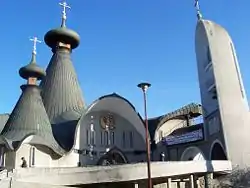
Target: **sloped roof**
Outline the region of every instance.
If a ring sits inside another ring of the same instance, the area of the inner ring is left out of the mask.
[[[1,133],[9,117],[9,114],[0,114],[0,133]]]
[[[8,146],[12,149],[17,149],[26,138],[30,136],[34,137],[30,144],[38,145],[42,145],[46,146],[54,151],[58,155],[63,155],[65,152],[57,143],[54,139],[50,123],[43,104],[42,99],[40,95],[40,90],[38,86],[34,85],[24,85],[21,87],[23,91],[6,124],[1,134],[2,138]]]
[[[202,106],[199,104],[193,103],[189,103],[191,104],[186,105],[181,108],[167,114],[161,117],[161,122],[160,120],[159,125],[161,125],[167,121],[172,119],[179,118],[181,119],[182,118],[188,115],[190,115],[192,117],[196,117],[201,115],[202,113]]]
[[[148,120],[149,126],[149,133],[152,139],[153,138],[154,138],[155,131],[163,124],[168,121],[172,119],[183,118],[188,115],[190,115],[192,119],[192,117],[196,117],[202,115],[202,106],[199,104],[194,103],[190,103],[190,104],[184,106],[179,109],[178,109],[174,111],[158,117],[152,118]]]
[[[70,55],[70,50],[63,48],[58,48],[53,55],[47,68],[46,73],[47,76],[42,80],[40,85],[42,89],[42,93],[41,94],[45,108],[51,123],[53,124],[62,123],[60,117],[63,113],[71,111],[72,116],[68,117],[71,122],[73,116],[73,121],[79,119],[85,106],[82,94],[75,70],[72,63]],[[64,118],[64,122],[68,121]]]

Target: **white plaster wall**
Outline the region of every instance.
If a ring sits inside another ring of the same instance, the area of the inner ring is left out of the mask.
[[[79,160],[79,154],[74,152],[75,151],[71,151],[71,152],[57,160],[52,160],[51,163],[51,167],[77,167]]]
[[[220,26],[210,21],[204,20],[206,21],[201,21],[197,24],[196,33],[196,52],[199,78],[201,93],[202,104],[208,114],[219,108],[222,123],[222,127],[228,158],[233,161],[233,165],[238,165],[242,166],[246,165],[250,165],[250,157],[249,159],[250,150],[249,146],[250,138],[248,135],[250,123],[248,113],[248,108],[247,101],[241,77],[240,72],[237,73],[238,64],[237,59],[235,63],[230,44],[232,41],[226,30]],[[209,79],[213,79],[216,87],[218,100],[212,100],[207,90],[206,83]],[[212,61],[212,65],[209,69],[205,70],[204,64],[206,63],[207,59],[206,49],[208,45],[210,48]],[[205,120],[205,124],[207,127],[207,123]],[[239,140],[241,144],[239,148]]]
[[[5,154],[5,167],[9,169],[16,169],[21,168],[21,164],[22,164],[21,158],[23,157],[26,159],[28,167],[72,167],[76,167],[79,161],[79,154],[75,152],[72,150],[71,152],[64,156],[56,160],[51,158],[51,156],[35,148],[35,165],[33,166],[31,164],[31,147],[35,147],[28,144],[22,144],[21,146],[16,152],[8,151]],[[77,143],[76,148],[80,145],[78,144]]]
[[[15,160],[15,164],[14,168],[21,168],[21,164],[22,164],[21,158],[24,157],[26,159],[28,167],[32,167],[28,164],[31,164],[31,156],[30,158],[31,151],[30,153],[31,149],[32,146],[28,144],[24,144],[15,152],[16,154]],[[34,167],[50,167],[51,157],[47,154],[46,154],[35,148],[35,163]]]
[[[116,127],[113,131],[115,135],[114,145],[113,143],[110,147],[111,148],[116,147],[121,150],[125,154],[128,159],[129,157],[129,162],[135,162],[140,161],[145,158],[144,157],[143,155],[134,155],[130,154],[135,150],[145,150],[145,142],[143,138],[140,133],[139,133],[135,127],[136,126],[142,126],[140,125],[132,125],[130,122],[119,115],[118,114],[112,113],[115,119],[115,127]],[[100,125],[100,117],[109,113],[108,111],[100,111],[96,112],[91,112],[86,115],[80,122],[80,148],[81,150],[88,149],[89,149],[89,145],[87,143],[87,130],[90,131],[91,117],[92,116],[94,117],[93,121],[96,137],[94,151],[98,152],[97,153],[97,154],[92,161],[89,156],[81,155],[80,154],[80,158],[81,164],[85,165],[96,164],[100,157],[104,154],[106,150],[106,146],[105,144],[101,144],[101,132],[105,132],[105,131]],[[129,135],[132,130],[133,136],[133,147],[130,147],[129,142],[130,142]],[[126,134],[126,145],[124,148],[123,141],[123,132],[127,133]]]
[[[168,135],[175,130],[179,128],[185,127],[186,125],[186,120],[174,119],[172,120],[170,120],[161,125],[156,131],[155,134],[155,140],[156,144],[161,141],[161,133],[162,131],[162,136],[164,137]]]

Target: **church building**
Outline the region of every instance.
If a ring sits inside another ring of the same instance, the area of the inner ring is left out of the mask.
[[[86,105],[71,58],[71,52],[80,45],[80,37],[77,32],[66,26],[66,9],[70,7],[64,2],[60,4],[63,9],[61,25],[47,32],[44,37],[45,42],[52,52],[52,57],[45,71],[41,68],[36,60],[36,44],[40,42],[35,36],[32,40],[34,44],[30,63],[19,69],[19,76],[27,81],[22,85],[20,98],[10,114],[0,114],[0,167],[8,169],[14,169],[21,168],[23,164],[28,168],[43,167],[49,168],[56,167],[76,167],[92,165],[110,165],[130,163],[146,162],[146,142],[144,120],[129,101],[120,95],[113,93],[102,96],[89,105]],[[248,131],[250,126],[249,111],[235,50],[232,40],[225,29],[212,21],[203,19],[197,1],[196,5],[198,18],[195,36],[195,45],[201,100],[201,104],[191,103],[172,112],[148,120],[152,161],[219,160],[230,160],[236,166],[250,165],[250,155]],[[242,146],[238,147],[238,137],[243,138]]]

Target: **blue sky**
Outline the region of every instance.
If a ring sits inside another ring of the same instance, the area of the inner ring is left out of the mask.
[[[196,18],[193,0],[182,0],[176,1],[168,0],[67,0],[72,8],[68,14],[67,26],[77,31],[81,37],[81,45],[73,52],[72,57],[84,95],[87,105],[102,95],[116,92],[131,101],[138,110],[142,113],[142,92],[135,86],[142,81],[148,81],[153,84],[148,93],[148,109],[150,117],[160,115],[180,107],[191,102],[200,102],[199,88],[197,79],[196,62],[194,47],[194,39]],[[59,0],[31,0],[19,1],[9,0],[1,2],[1,47],[0,60],[1,64],[0,75],[1,84],[0,101],[0,113],[11,112],[21,93],[19,86],[26,82],[18,76],[18,69],[30,61],[32,45],[28,38],[35,35],[42,40],[47,31],[60,25],[61,8],[58,6]],[[224,26],[229,32],[235,44],[246,90],[249,97],[250,79],[250,41],[249,37],[250,29],[250,0],[237,1],[219,0],[200,0],[200,4],[204,18],[210,19]],[[49,48],[43,43],[38,46],[38,52],[37,63],[46,68],[52,54]]]

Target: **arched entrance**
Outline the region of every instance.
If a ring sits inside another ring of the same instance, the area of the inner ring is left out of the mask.
[[[210,154],[210,159],[213,160],[227,160],[227,158],[224,150],[222,146],[219,141],[215,141],[212,145],[211,147]],[[223,175],[220,174],[216,174],[216,172],[213,176],[215,177],[213,178],[217,178]]]
[[[211,149],[211,157],[210,155],[211,160],[227,160],[227,158],[223,148],[222,149],[221,143],[220,145],[217,141],[215,144],[214,143]]]
[[[181,161],[201,160],[205,160],[205,158],[202,151],[197,147],[190,147],[186,149],[185,149],[183,153],[182,152]]]
[[[115,165],[128,163],[126,157],[122,154],[123,153],[117,150],[110,150],[110,151],[100,158],[98,162],[97,161],[97,165],[104,165],[102,166],[111,165]]]

